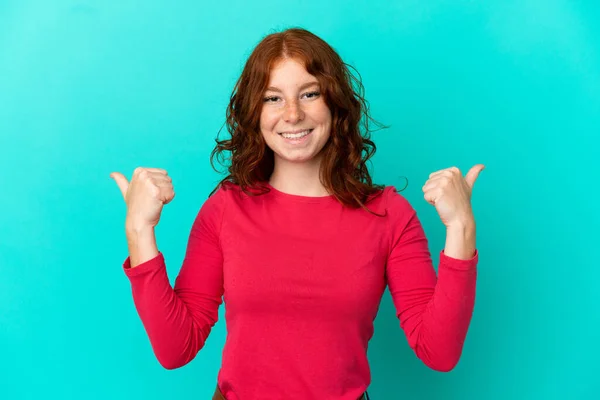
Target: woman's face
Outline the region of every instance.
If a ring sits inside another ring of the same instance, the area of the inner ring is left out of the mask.
[[[320,153],[330,136],[331,124],[331,113],[321,94],[318,80],[307,72],[303,65],[292,59],[284,59],[275,65],[271,72],[268,87],[263,97],[263,105],[260,118],[260,126],[261,132],[268,146],[274,151],[275,163],[288,162],[296,163],[315,162],[320,163]]]

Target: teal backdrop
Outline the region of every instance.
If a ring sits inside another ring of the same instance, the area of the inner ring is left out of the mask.
[[[226,330],[222,314],[205,347],[188,366],[168,372],[157,363],[132,301],[129,283],[121,268],[128,252],[124,232],[125,206],[110,172],[119,170],[129,177],[137,165],[168,169],[178,195],[164,210],[157,232],[158,246],[165,255],[171,280],[180,269],[192,220],[221,176],[211,169],[209,155],[224,120],[228,97],[250,51],[266,33],[298,25],[323,37],[361,74],[373,117],[391,128],[372,133],[378,149],[371,165],[375,181],[400,188],[417,210],[426,231],[436,268],[446,232],[434,208],[424,200],[421,188],[431,172],[455,165],[465,172],[478,162],[486,165],[472,193],[480,261],[475,311],[460,363],[449,373],[431,371],[413,355],[399,326],[388,292],[383,298],[369,350],[372,373],[372,399],[454,399],[459,400],[554,399],[598,399],[600,297],[598,287],[598,201],[600,114],[600,4],[596,1],[538,0],[323,1],[249,2],[147,1],[1,0],[0,7],[0,399],[208,399],[214,391]]]

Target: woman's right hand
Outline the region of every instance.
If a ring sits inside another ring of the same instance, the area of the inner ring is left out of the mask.
[[[138,230],[153,228],[158,224],[162,210],[164,204],[168,204],[175,196],[171,179],[165,170],[156,168],[145,168],[139,167],[134,170],[130,183],[123,174],[116,172],[111,173],[109,176],[115,180],[124,198],[127,208],[126,225],[127,229]]]

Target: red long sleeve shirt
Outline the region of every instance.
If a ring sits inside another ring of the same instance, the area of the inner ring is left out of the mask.
[[[388,285],[400,324],[414,353],[433,370],[448,371],[458,362],[470,322],[475,299],[477,249],[470,260],[453,259],[440,251],[437,277],[428,248],[428,242],[416,213],[407,200],[390,186],[366,205],[373,211],[387,216],[379,217],[364,210],[344,207],[332,196],[314,198],[287,194],[271,188],[270,193],[254,197],[246,195],[236,186],[228,185],[227,189],[221,188],[203,204],[193,224],[183,264],[172,288],[167,275],[163,254],[130,269],[129,256],[122,265],[131,285],[134,302],[158,361],[167,369],[178,368],[191,361],[202,347],[218,317],[218,308],[224,299],[227,336],[217,383],[228,400],[308,399],[355,400],[367,389],[371,378],[367,355],[367,347],[384,290]]]

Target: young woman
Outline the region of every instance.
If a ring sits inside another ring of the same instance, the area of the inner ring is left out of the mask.
[[[214,399],[242,400],[263,399],[318,399],[345,400],[366,399],[370,378],[367,348],[382,295],[388,286],[402,327],[414,352],[431,369],[449,372],[459,361],[474,306],[478,254],[475,244],[475,221],[470,202],[472,187],[484,165],[475,165],[464,178],[456,167],[432,173],[423,188],[425,200],[435,206],[447,231],[446,247],[440,251],[437,277],[426,237],[413,207],[391,186],[373,185],[366,163],[376,149],[369,137],[367,109],[359,82],[328,43],[304,29],[291,29],[266,36],[253,51],[234,89],[227,112],[227,125],[231,138],[219,141],[211,157],[229,155],[229,172],[199,210],[191,229],[185,259],[173,287],[169,284],[163,254],[158,250],[154,233],[162,208],[174,198],[172,182],[166,171],[158,168],[136,168],[130,182],[120,173],[112,173],[127,204],[126,231],[129,253],[122,267],[131,284],[134,302],[159,362],[167,369],[179,368],[191,361],[203,346],[218,317],[218,308],[224,299],[227,336]]]

